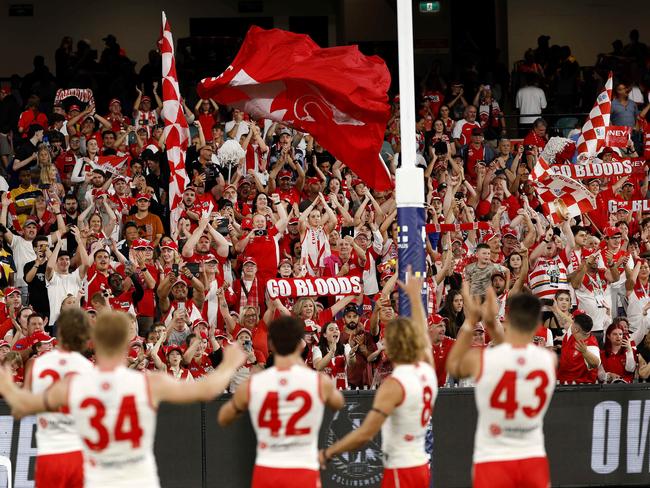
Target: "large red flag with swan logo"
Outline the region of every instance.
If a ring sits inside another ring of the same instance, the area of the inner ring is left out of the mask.
[[[177,225],[179,212],[178,205],[182,198],[187,179],[185,164],[185,154],[188,148],[189,134],[188,125],[180,101],[181,100],[175,65],[174,45],[169,23],[163,11],[162,16],[162,36],[160,46],[162,57],[162,88],[163,100],[162,115],[165,125],[164,129],[166,153],[170,170],[169,190],[170,220],[171,229],[175,230]]]
[[[257,118],[270,119],[310,134],[326,149],[350,168],[370,187],[379,190],[387,190],[393,186],[388,170],[379,157],[389,113],[387,93],[390,83],[390,76],[384,61],[376,56],[364,56],[355,45],[321,49],[309,36],[276,29],[266,30],[252,25],[233,63],[219,77],[203,79],[198,85],[198,94],[203,98],[212,98],[222,104],[239,108]]]

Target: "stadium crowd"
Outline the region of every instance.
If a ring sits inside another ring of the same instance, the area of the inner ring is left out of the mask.
[[[274,361],[267,342],[267,323],[275,316],[292,314],[305,320],[305,363],[332,376],[339,388],[375,388],[392,369],[383,348],[383,325],[397,314],[397,214],[394,193],[373,191],[311,136],[189,94],[183,109],[191,130],[191,144],[184,158],[189,179],[176,213],[169,211],[169,174],[161,114],[159,55],[154,51],[138,76],[125,76],[133,67],[112,35],[97,62],[86,43],[65,38],[56,53],[56,76],[36,57],[33,72],[0,88],[0,243],[0,283],[4,295],[0,307],[0,360],[13,368],[20,384],[30,358],[55,348],[57,316],[67,307],[83,306],[91,321],[106,308],[128,311],[132,316],[131,368],[165,370],[183,382],[199,378],[218,365],[229,342],[238,341],[250,355],[231,383],[231,389]],[[464,320],[461,282],[467,279],[474,295],[484,295],[490,285],[496,290],[502,317],[508,295],[529,291],[545,301],[544,321],[536,335],[536,344],[558,351],[560,383],[641,382],[650,378],[650,264],[650,212],[623,208],[608,213],[609,201],[644,200],[647,194],[647,175],[585,181],[599,202],[596,210],[553,227],[528,177],[551,134],[542,114],[547,105],[574,112],[579,106],[580,85],[586,83],[568,47],[549,46],[547,37],[541,35],[538,48],[527,52],[512,74],[482,68],[448,79],[435,66],[421,82],[417,129],[418,162],[425,172],[427,224],[473,224],[426,241],[429,325],[439,385],[459,384],[445,373],[445,359]],[[646,67],[648,50],[632,32],[630,44],[598,61],[603,65],[619,63],[611,123],[635,128],[628,149],[602,149],[594,163],[650,154],[647,90],[641,71],[628,80],[629,66]],[[264,290],[268,279],[300,277],[361,277],[364,291],[360,296],[269,299]],[[395,95],[381,155],[393,174],[399,162],[399,95]],[[524,140],[509,140],[504,108],[511,98],[519,111]],[[235,165],[222,165],[217,153],[227,140],[235,140],[246,154]],[[98,74],[117,69],[131,85],[111,84]],[[474,330],[475,347],[488,347],[490,340],[481,324]],[[593,78],[604,82],[601,69]]]

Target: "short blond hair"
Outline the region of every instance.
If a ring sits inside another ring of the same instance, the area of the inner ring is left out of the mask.
[[[389,321],[384,330],[384,338],[388,357],[395,363],[410,364],[421,360],[424,356],[426,345],[425,330],[409,318],[399,317]]]
[[[130,326],[131,319],[127,313],[116,311],[106,311],[98,314],[92,335],[94,345],[96,350],[107,355],[115,355],[125,351],[130,338],[129,336],[131,325]]]

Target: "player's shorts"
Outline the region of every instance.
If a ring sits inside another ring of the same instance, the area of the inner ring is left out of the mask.
[[[35,470],[35,488],[83,488],[84,484],[83,461],[83,456],[81,451],[46,455],[38,455],[36,459]]]
[[[381,485],[381,488],[428,488],[430,485],[430,466],[426,463],[425,465],[406,468],[385,468]]]
[[[491,488],[495,487],[504,488],[546,488],[550,487],[550,474],[548,461],[546,457],[538,457],[518,460],[486,462],[474,464],[473,469],[473,488]]]
[[[283,469],[279,468],[272,468],[255,465],[253,473],[251,488],[277,488],[281,487],[288,488],[321,488],[320,472],[318,470],[287,468]]]

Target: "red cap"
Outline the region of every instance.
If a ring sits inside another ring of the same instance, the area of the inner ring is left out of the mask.
[[[147,101],[151,102],[151,98],[150,97],[145,95],[141,97],[141,102],[143,102]]]
[[[89,305],[86,305],[84,308],[84,310],[88,313],[94,313],[96,314],[97,312],[95,308]]]
[[[207,328],[207,326],[209,326],[208,322],[205,320],[201,318],[194,320],[191,326],[192,329],[196,328],[197,326],[201,324],[205,324]]]
[[[516,232],[508,225],[507,224],[501,227],[501,233],[502,237],[509,235],[516,238],[518,237]]]
[[[173,283],[172,287],[176,286],[178,284],[182,284],[186,286],[188,286],[188,283],[182,278],[184,277],[178,277],[174,283]]]
[[[284,258],[279,262],[278,267],[282,266],[283,264],[287,264],[292,265],[292,263],[291,259],[287,258]]]
[[[605,229],[605,237],[610,238],[616,235],[621,235],[621,230],[617,227],[610,226]]]
[[[134,338],[129,344],[129,347],[137,347],[135,346],[143,347],[143,343],[142,339],[138,338]]]
[[[32,340],[32,345],[33,345],[39,342],[45,343],[49,343],[55,340],[55,338],[50,336],[44,332],[40,331],[34,333],[31,338]]]
[[[380,281],[392,277],[394,274],[392,270],[388,269],[388,270],[383,271],[380,276]]]
[[[230,184],[229,184],[224,188],[223,192],[224,194],[227,190],[232,189],[236,191],[236,187],[234,185]]]
[[[108,105],[110,107],[112,105],[117,104],[121,106],[121,103],[119,99],[115,98],[111,99]]]
[[[183,192],[184,193],[188,191],[196,192],[195,188],[191,185],[187,185],[189,186],[186,186]]]
[[[113,176],[113,183],[114,183],[119,180],[122,180],[126,182],[128,178],[124,175],[120,174],[116,174],[118,175]]]
[[[168,356],[171,352],[175,351],[179,352],[179,354],[183,355],[183,350],[181,346],[177,345],[170,345],[165,348],[165,356]]]
[[[81,111],[80,106],[76,105],[71,105],[68,110],[68,112],[75,110],[80,112]]]
[[[134,240],[131,247],[134,249],[138,249],[143,248],[153,249],[151,242],[146,239],[140,238]]]
[[[438,314],[432,314],[428,319],[429,326],[430,325],[437,325],[443,322],[447,321],[447,319]]]
[[[292,225],[300,223],[298,218],[293,218],[288,221],[288,225]]]
[[[361,179],[357,178],[356,178],[354,179],[353,179],[351,184],[353,188],[354,187],[360,184],[364,184],[364,183]]]
[[[0,347],[11,347],[10,343],[5,340],[0,340]]]
[[[278,175],[278,179],[280,179],[287,178],[292,179],[293,176],[291,171],[287,170],[281,170]]]
[[[227,339],[227,335],[225,331],[220,329],[216,329],[215,332],[215,338],[222,338]]]
[[[165,248],[171,249],[175,251],[178,251],[178,245],[176,242],[172,241],[168,241],[167,243],[162,245],[160,249]]]
[[[108,196],[108,192],[105,190],[101,188],[96,188],[92,190],[92,195],[94,198],[98,198],[102,196]]]
[[[600,152],[600,156],[608,154],[616,154],[616,151],[612,148],[608,146],[607,146]]]
[[[242,266],[248,263],[252,263],[256,265],[257,265],[256,259],[250,256],[246,256],[248,257],[244,257],[242,261]]]
[[[250,181],[247,180],[249,179],[243,178],[241,179],[240,179],[237,186],[238,188],[244,185],[245,184],[251,184]]]
[[[140,193],[136,195],[135,199],[138,200],[144,199],[148,201],[151,199],[151,195],[149,194],[144,193]]]
[[[218,260],[217,258],[214,254],[210,253],[209,253],[204,256],[203,257],[202,261],[204,262],[208,262],[213,261],[218,262]]]
[[[488,242],[492,239],[499,236],[495,233],[490,231],[484,235],[483,242],[487,243]]]
[[[252,336],[252,331],[249,330],[249,329],[242,327],[238,330],[238,331],[234,338],[236,338],[243,333],[247,333]]]
[[[584,310],[580,309],[577,309],[573,311],[572,316],[574,318],[579,315],[588,315]]]
[[[431,200],[442,200],[442,198],[438,191],[433,191],[431,195]]]
[[[6,287],[4,291],[4,296],[7,297],[14,293],[22,294],[19,288],[15,287]]]
[[[321,182],[320,178],[316,177],[310,177],[308,178],[307,178],[306,182],[308,185],[313,184],[320,184]]]

